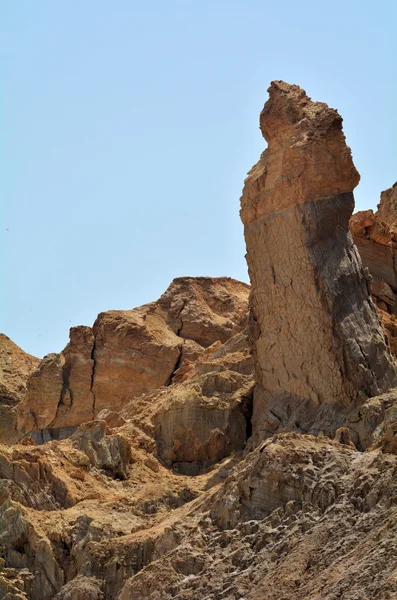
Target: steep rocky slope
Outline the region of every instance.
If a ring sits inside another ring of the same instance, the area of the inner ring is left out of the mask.
[[[269,89],[269,98],[260,115],[260,127],[269,145],[246,179],[241,200],[241,211],[247,247],[247,259],[251,283],[251,339],[255,362],[257,386],[255,390],[255,434],[257,441],[277,431],[293,430],[309,433],[325,431],[329,434],[344,423],[348,414],[369,397],[377,395],[396,384],[395,370],[377,313],[369,295],[368,280],[348,230],[348,225],[354,204],[352,191],[359,181],[342,129],[342,120],[337,111],[322,103],[312,102],[300,87],[274,81]]]
[[[158,301],[129,311],[110,311],[99,315],[93,327],[73,328],[65,351],[37,361],[3,338],[2,363],[7,369],[3,379],[14,396],[13,415],[18,410],[19,444],[0,445],[0,600],[188,600],[394,600],[397,596],[397,389],[393,388],[396,367],[377,313],[394,319],[393,307],[377,295],[376,279],[395,290],[379,273],[390,273],[377,254],[380,226],[391,238],[396,214],[393,188],[382,195],[383,216],[359,213],[349,223],[355,240],[370,240],[363,255],[364,270],[348,230],[353,188],[358,179],[341,128],[340,115],[323,104],[312,102],[300,88],[274,81],[260,123],[270,146],[246,180],[242,203],[252,288],[249,302],[251,314],[247,328],[249,286],[228,278],[181,278],[174,281]],[[0,441],[10,444],[6,427]],[[372,304],[369,289],[379,306]]]
[[[29,377],[39,364],[39,359],[28,354],[21,349],[4,334],[0,334],[0,441],[7,443],[13,443],[18,439],[18,435],[16,421],[16,407],[26,394],[26,384]]]
[[[246,327],[249,286],[229,278],[187,278],[176,279],[159,301],[135,309],[122,311],[110,311],[100,314],[92,327],[75,327],[70,330],[70,342],[60,354],[50,354],[44,358],[27,383],[27,393],[18,407],[18,428],[22,436],[35,431],[35,440],[69,436],[76,426],[95,417],[102,409],[109,408],[117,412],[132,398],[170,384],[176,370],[202,353],[206,347],[217,341],[223,342]]]
[[[375,214],[372,210],[360,211],[351,217],[349,225],[354,241],[359,251],[363,264],[370,272],[372,279],[370,285],[371,293],[380,311],[381,320],[387,332],[392,353],[397,354],[397,266],[397,182],[393,187],[382,192],[378,209]]]

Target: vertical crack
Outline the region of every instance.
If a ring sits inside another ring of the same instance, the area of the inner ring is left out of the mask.
[[[91,352],[91,359],[93,362],[92,367],[91,378],[90,387],[90,391],[92,395],[92,408],[93,418],[95,418],[96,403],[96,399],[94,389],[94,382],[96,367],[95,351],[96,349],[96,338],[94,334],[94,339]]]
[[[67,412],[71,409],[73,405],[73,392],[70,386],[70,373],[71,367],[65,358],[65,363],[62,367],[62,385],[60,393],[59,399],[56,410],[55,416],[51,422],[46,425],[46,429],[52,428],[63,408],[65,407]],[[36,428],[37,426],[37,422],[35,418]],[[66,399],[69,398],[69,401]]]
[[[180,367],[181,362],[182,358],[184,342],[182,342],[182,344],[179,348],[179,354],[177,358],[176,362],[166,383],[164,385],[168,386],[173,384],[173,380],[176,372]]]

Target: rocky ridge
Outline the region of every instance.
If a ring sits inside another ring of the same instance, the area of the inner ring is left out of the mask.
[[[394,559],[397,548],[397,390],[393,388],[395,366],[378,315],[394,318],[393,310],[381,304],[373,284],[382,265],[378,259],[363,266],[347,230],[353,188],[358,179],[341,128],[340,115],[322,103],[313,103],[299,87],[274,81],[260,123],[270,146],[246,180],[242,201],[251,280],[250,319],[247,327],[249,286],[228,278],[181,278],[174,281],[158,301],[129,311],[110,311],[99,315],[93,327],[72,328],[68,345],[60,355],[49,355],[40,362],[4,340],[16,366],[6,385],[19,389],[12,412],[19,444],[0,445],[0,599],[11,600],[170,600],[174,598],[197,600],[393,600],[397,595],[397,572]],[[351,344],[342,364],[340,395],[333,389],[341,339]],[[383,194],[388,223],[393,223],[393,190]],[[293,391],[313,389],[330,389],[309,402]],[[324,239],[332,250],[329,271],[320,260]],[[261,388],[278,379],[269,405]],[[303,303],[293,304],[300,318],[294,319],[286,301],[296,295]],[[349,221],[354,240],[362,218],[360,214]],[[364,353],[349,356],[354,340],[363,343]],[[349,323],[339,330],[334,320],[342,314]],[[316,363],[328,359],[329,370]],[[363,239],[373,231],[366,225]],[[304,270],[294,256],[303,257]],[[269,406],[273,426],[268,430]],[[369,287],[378,307],[371,303]],[[308,377],[302,388],[301,373]],[[297,376],[292,384],[286,374]]]

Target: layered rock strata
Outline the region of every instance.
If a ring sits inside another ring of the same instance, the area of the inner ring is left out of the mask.
[[[331,431],[344,424],[349,411],[367,398],[387,390],[396,383],[396,371],[374,306],[369,296],[367,276],[348,230],[348,224],[354,205],[352,191],[359,181],[342,129],[342,120],[338,113],[323,103],[313,102],[300,87],[274,81],[269,88],[269,99],[260,115],[260,128],[269,145],[246,179],[241,200],[241,216],[244,226],[249,271],[252,287],[250,300],[251,316],[251,338],[255,362],[257,385],[254,397],[254,425],[256,440],[280,430],[296,430],[306,432]]]

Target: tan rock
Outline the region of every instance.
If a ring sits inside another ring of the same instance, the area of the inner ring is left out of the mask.
[[[346,427],[341,427],[336,430],[335,435],[335,441],[341,444],[351,447],[351,448],[355,449],[355,447],[350,437],[350,432],[348,428]]]
[[[26,383],[28,378],[38,365],[40,361],[39,359],[26,353],[13,342],[5,334],[0,334],[0,441],[7,443],[13,443],[18,439],[18,435],[16,421],[16,408],[18,404],[24,396],[26,391]]]
[[[397,279],[394,265],[397,249],[397,243],[388,225],[379,218],[378,213],[374,214],[372,210],[367,211],[361,211],[353,215],[350,220],[349,225],[354,241],[358,249],[363,264],[369,271],[375,281],[384,282],[394,290],[397,290]],[[376,297],[376,288],[373,293]]]
[[[250,287],[246,284],[227,277],[215,278],[205,277],[184,277],[175,279],[157,303],[167,313],[167,321],[174,332],[182,338],[196,341],[200,346],[207,347],[218,341],[224,342],[245,328],[247,320],[247,304]]]
[[[21,435],[39,432],[34,438],[38,442],[66,437],[80,424],[93,419],[104,409],[119,412],[128,401],[143,394],[170,384],[175,371],[191,362],[204,352],[204,348],[218,341],[223,342],[241,331],[246,326],[249,286],[229,278],[204,278],[180,278],[174,281],[159,301],[131,310],[106,312],[99,315],[93,327],[75,327],[70,330],[70,342],[60,354],[51,354],[45,357],[29,380],[25,399],[18,408],[18,428]]]
[[[344,423],[347,413],[355,404],[388,389],[396,384],[396,371],[374,306],[369,298],[367,277],[348,231],[348,224],[354,204],[352,191],[359,181],[342,129],[342,120],[336,111],[322,103],[314,102],[298,87],[274,81],[269,89],[269,99],[261,113],[260,126],[269,146],[246,179],[241,202],[241,217],[245,226],[248,265],[251,282],[251,337],[255,362],[257,386],[254,396],[253,426],[256,441],[279,430],[293,429],[306,432],[324,431],[329,434]]]
[[[372,278],[370,288],[371,294],[380,311],[380,318],[387,335],[392,354],[397,357],[397,322],[396,318],[397,308],[397,272],[395,267],[397,259],[397,232],[396,228],[397,218],[397,183],[391,188],[381,193],[381,200],[376,214],[371,210],[358,212],[351,217],[349,225],[354,241],[359,251],[363,264],[368,270]]]
[[[377,217],[386,224],[393,233],[396,232],[397,234],[397,181],[392,187],[382,192],[381,195],[380,203],[378,206]]]

